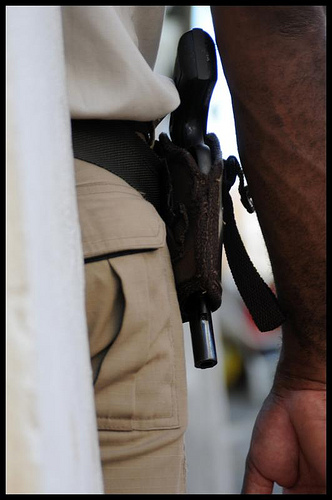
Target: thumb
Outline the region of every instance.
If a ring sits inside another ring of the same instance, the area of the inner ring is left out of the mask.
[[[264,477],[254,465],[248,456],[246,463],[246,467],[245,472],[241,494],[272,494],[274,482]]]

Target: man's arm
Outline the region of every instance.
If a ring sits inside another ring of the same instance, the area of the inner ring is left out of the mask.
[[[320,491],[324,484],[325,463],[324,459],[325,369],[326,303],[325,299],[326,253],[326,230],[325,101],[325,8],[317,6],[229,7],[211,7],[219,51],[232,97],[240,156],[271,261],[279,299],[288,318],[283,328],[283,346],[273,388],[259,416],[254,430],[244,483],[243,493],[269,493],[275,480],[289,492]],[[309,484],[303,482],[305,477],[309,478]]]

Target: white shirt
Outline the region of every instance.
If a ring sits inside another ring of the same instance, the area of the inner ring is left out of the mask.
[[[72,118],[123,119],[146,121],[159,119],[174,110],[179,104],[179,95],[172,80],[153,71],[159,45],[165,9],[160,6],[62,6],[62,13],[69,105]]]

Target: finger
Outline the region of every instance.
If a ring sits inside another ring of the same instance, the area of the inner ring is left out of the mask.
[[[244,477],[242,489],[241,494],[272,494],[274,482],[264,477],[252,463],[248,461],[246,465],[246,469]]]

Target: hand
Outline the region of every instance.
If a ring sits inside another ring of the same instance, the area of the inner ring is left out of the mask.
[[[272,494],[274,482],[283,487],[283,494],[326,494],[325,456],[326,452],[326,392],[322,387],[308,388],[302,383],[300,389],[279,387],[274,387],[265,401],[256,421],[253,432],[251,444],[247,459],[242,494]]]

